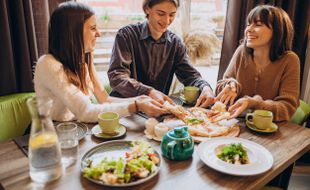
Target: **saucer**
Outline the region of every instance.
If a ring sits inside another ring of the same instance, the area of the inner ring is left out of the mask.
[[[271,127],[270,127],[266,129],[259,129],[256,127],[255,126],[255,125],[250,124],[247,120],[246,122],[246,126],[250,129],[257,132],[266,133],[272,133],[277,131],[278,130],[278,126],[274,123],[272,123]]]
[[[99,124],[95,125],[91,130],[92,134],[96,137],[104,139],[116,139],[121,138],[126,135],[127,129],[124,125],[120,124],[119,125],[118,129],[117,130],[118,133],[114,134],[110,134],[102,133]]]

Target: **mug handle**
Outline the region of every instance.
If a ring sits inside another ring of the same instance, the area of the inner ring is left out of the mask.
[[[254,125],[253,120],[252,122],[253,118],[253,115],[255,114],[251,113],[247,113],[245,118],[248,123],[252,125]]]
[[[174,160],[175,159],[173,153],[174,148],[176,144],[176,142],[174,141],[170,141],[167,145],[167,155],[170,159]]]

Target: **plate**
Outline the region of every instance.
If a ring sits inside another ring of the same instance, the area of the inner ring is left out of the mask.
[[[117,130],[119,132],[116,134],[110,134],[102,133],[100,127],[98,123],[97,125],[95,125],[92,129],[92,131],[91,129],[93,135],[99,138],[106,139],[116,139],[121,138],[126,134],[127,130],[125,126],[121,124],[119,126]]]
[[[75,121],[69,121],[75,123],[77,126],[77,132],[78,140],[81,140],[87,135],[88,129],[87,125],[83,123]],[[62,122],[54,121],[54,124],[55,126],[61,123],[65,123],[66,122]]]
[[[102,143],[94,147],[88,151],[84,154],[81,160],[81,171],[83,172],[84,168],[86,168],[88,164],[87,162],[88,160],[92,160],[94,164],[96,164],[100,162],[104,157],[107,157],[117,159],[121,157],[125,158],[125,153],[130,151],[130,149],[132,141],[120,140],[112,140],[114,141],[110,141]],[[157,171],[151,174],[147,177],[142,179],[137,180],[137,181],[125,184],[107,184],[102,181],[101,181],[86,177],[89,180],[95,183],[106,186],[115,187],[125,187],[137,185],[145,182],[149,180],[157,175],[160,169],[162,160],[161,155],[154,149],[155,153],[158,157],[160,161],[159,162]]]
[[[260,145],[254,142],[245,139],[233,137],[219,137],[215,138],[202,142],[198,147],[198,154],[200,158],[205,164],[214,169],[220,172],[232,175],[239,176],[250,176],[257,175],[263,173],[267,171],[272,167],[273,163],[273,157],[271,153],[267,149]],[[248,154],[250,163],[243,165],[236,165],[227,163],[223,161],[218,158],[215,152],[216,148],[222,145],[230,144],[232,143],[240,143],[248,150]]]
[[[256,127],[257,126],[250,124],[247,120],[246,122],[246,126],[250,129],[257,132],[264,133],[272,133],[277,131],[278,130],[278,126],[274,123],[271,124],[273,125],[269,128],[265,129],[260,129]]]
[[[183,105],[183,101],[181,100],[179,96],[170,95],[172,96],[168,96],[174,101],[175,104],[183,106],[181,105]]]

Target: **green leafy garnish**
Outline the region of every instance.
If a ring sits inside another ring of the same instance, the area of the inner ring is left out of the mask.
[[[223,147],[218,155],[216,156],[220,159],[228,163],[237,164],[248,164],[249,162],[248,155],[246,150],[241,143],[236,143],[238,144],[233,143]]]
[[[200,124],[204,122],[204,120],[193,117],[191,118],[186,119],[188,124]]]

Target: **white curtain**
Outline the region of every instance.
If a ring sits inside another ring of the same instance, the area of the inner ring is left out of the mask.
[[[180,7],[181,19],[182,25],[181,23],[182,29],[182,33],[183,35],[187,33],[190,29],[190,12],[191,4],[191,0],[182,0],[184,1],[180,1]]]

